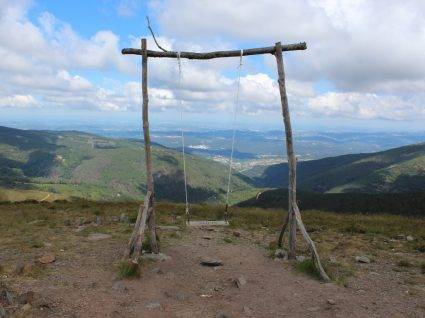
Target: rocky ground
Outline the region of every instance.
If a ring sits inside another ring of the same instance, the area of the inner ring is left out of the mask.
[[[53,238],[51,242],[44,242],[41,255],[34,264],[18,262],[13,271],[3,275],[1,300],[3,307],[0,317],[6,313],[27,317],[425,317],[425,290],[423,284],[409,283],[409,278],[420,276],[415,269],[396,271],[390,260],[375,260],[371,263],[362,263],[360,259],[354,260],[357,274],[342,284],[320,282],[316,279],[294,270],[294,264],[283,259],[270,257],[266,248],[273,237],[267,234],[252,233],[228,228],[191,229],[176,231],[173,227],[161,229],[162,237],[169,237],[162,252],[166,255],[155,260],[146,260],[140,278],[118,279],[117,264],[120,260],[125,242],[122,236],[104,233],[94,233],[84,236],[77,235],[84,225],[78,225],[68,237],[68,245],[58,251],[52,248],[60,237]],[[220,266],[203,266],[199,262],[210,259],[219,260]],[[34,278],[24,273],[41,266],[42,272]]]
[[[137,203],[83,202],[71,202],[0,204],[0,317],[257,317],[425,317],[425,220],[396,216],[370,216],[355,214],[336,214],[319,211],[302,211],[306,226],[316,243],[324,265],[333,282],[324,284],[318,280],[308,256],[307,248],[300,236],[297,241],[298,261],[287,261],[285,250],[277,251],[274,241],[283,216],[281,211],[232,208],[231,227],[185,228],[184,223],[184,205],[157,203],[160,242],[162,255],[144,258],[140,277],[123,278],[122,257],[132,230],[137,210]],[[192,207],[197,217],[217,219],[223,210],[213,206],[201,205]],[[203,266],[201,261],[216,261],[218,266]]]

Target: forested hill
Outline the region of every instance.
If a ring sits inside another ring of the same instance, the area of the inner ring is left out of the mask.
[[[112,139],[75,131],[63,131],[59,132],[24,130],[0,127],[0,200],[10,200],[15,196],[26,199],[25,194],[31,193],[30,198],[39,199],[47,194],[56,198],[82,197],[95,200],[126,199],[140,199],[146,192],[143,144],[137,140]],[[226,185],[227,168],[221,164],[198,156],[187,155],[187,163],[189,198],[192,202],[208,201],[223,201]],[[159,200],[180,201],[184,200],[181,153],[159,145],[152,145],[156,195]],[[238,192],[250,191],[251,186],[236,175],[233,179],[234,199]]]
[[[425,191],[425,143],[411,145],[380,152],[361,154],[346,155],[315,160],[299,162],[297,166],[297,187],[303,190],[324,193],[359,192],[375,193],[392,192],[418,192]],[[288,167],[285,163],[254,170],[247,173],[255,185],[261,187],[287,187],[288,179]]]

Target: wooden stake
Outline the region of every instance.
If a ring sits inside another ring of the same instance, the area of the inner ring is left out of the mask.
[[[154,204],[154,200],[155,196],[153,179],[152,164],[150,141],[149,121],[148,112],[148,106],[149,98],[148,100],[147,67],[147,63],[148,59],[147,52],[147,43],[146,39],[141,39],[142,63],[142,84],[143,106],[142,112],[143,128],[144,137],[145,157],[146,164],[147,186],[147,190],[151,192],[151,197],[149,209],[150,212],[148,217],[148,221],[150,232],[150,243],[152,252],[158,253],[158,247],[156,237],[156,226]]]
[[[285,128],[286,138],[286,144],[288,160],[289,178],[289,184],[288,188],[289,194],[288,218],[289,230],[289,258],[295,258],[295,246],[296,224],[298,224],[300,230],[310,249],[314,263],[321,277],[325,281],[330,281],[330,280],[322,266],[314,243],[308,234],[302,221],[300,212],[296,200],[296,160],[293,147],[292,129],[291,126],[288,103],[285,84],[285,78],[281,45],[281,44],[279,41],[276,45],[275,55],[277,63],[279,88],[281,97],[282,111]],[[284,231],[286,226],[284,225],[281,230]],[[282,231],[279,238],[284,236]]]
[[[293,148],[292,133],[286,89],[285,82],[285,77],[281,44],[279,41],[275,46],[275,54],[278,72],[278,80],[281,99],[282,111],[286,137],[286,148],[287,152],[289,176],[288,199],[288,214],[289,236],[289,249],[288,258],[293,259],[296,257],[296,252],[295,248],[296,240],[296,222],[294,210],[292,209],[293,202],[296,202],[296,181],[294,169],[295,161],[295,157]],[[285,231],[283,227],[281,231]],[[283,233],[281,235],[283,239]]]

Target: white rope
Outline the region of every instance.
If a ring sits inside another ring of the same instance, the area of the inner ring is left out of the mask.
[[[177,55],[178,68],[179,72],[178,86],[179,96],[180,112],[181,134],[182,155],[183,167],[184,180],[185,202],[185,209],[187,220],[189,217],[189,205],[188,201],[187,180],[186,166],[185,155],[185,145],[184,134],[183,123],[184,125],[183,118],[183,104],[181,91],[182,77],[182,72],[181,63],[180,52],[178,52]]]
[[[238,68],[237,90],[235,100],[233,111],[233,125],[232,123],[233,128],[231,151],[229,163],[228,178],[227,188],[226,201],[226,214],[227,214],[227,210],[229,203],[229,197],[231,181],[232,169],[233,162],[234,148],[235,143],[236,127],[236,122],[239,103],[240,85],[241,72],[243,55],[243,50],[241,50],[240,53],[240,58]],[[227,215],[226,216],[227,219]]]

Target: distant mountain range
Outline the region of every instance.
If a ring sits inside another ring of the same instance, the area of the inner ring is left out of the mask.
[[[23,130],[0,127],[0,200],[28,198],[41,199],[48,196],[55,198],[83,197],[95,200],[128,199],[141,199],[146,192],[143,145],[140,140],[116,139],[101,137],[91,134],[73,131],[43,131]],[[187,160],[189,198],[191,202],[213,202],[222,203],[227,186],[227,166],[201,157],[193,156],[189,154]],[[152,148],[156,196],[159,200],[184,201],[184,192],[181,155],[178,151],[154,144]],[[235,174],[232,184],[233,193],[232,199],[237,200],[239,193],[252,193],[252,186]]]
[[[63,199],[73,197],[82,197],[94,200],[126,200],[141,199],[146,191],[143,144],[140,140],[130,139],[114,139],[76,131],[47,131],[23,130],[4,127],[0,127],[0,200],[45,199]],[[347,155],[298,162],[298,189],[319,193],[342,193],[353,192],[366,193],[413,192],[425,192],[425,142],[375,153]],[[210,202],[223,203],[227,185],[227,165],[199,156],[188,154],[187,159],[189,198],[191,202]],[[157,200],[183,201],[184,193],[181,152],[155,143],[152,147],[155,185]],[[286,164],[267,166],[257,166],[242,173],[234,173],[231,199],[233,203],[245,200],[266,189],[287,187],[288,173]]]
[[[308,161],[300,161],[297,166],[297,187],[302,190],[321,193],[333,193],[356,192],[372,193],[395,192],[412,192],[425,191],[425,142],[412,145],[396,148],[381,152],[338,156]],[[255,186],[260,187],[278,188],[287,187],[288,179],[288,167],[286,163],[263,167],[257,167],[245,172]]]

